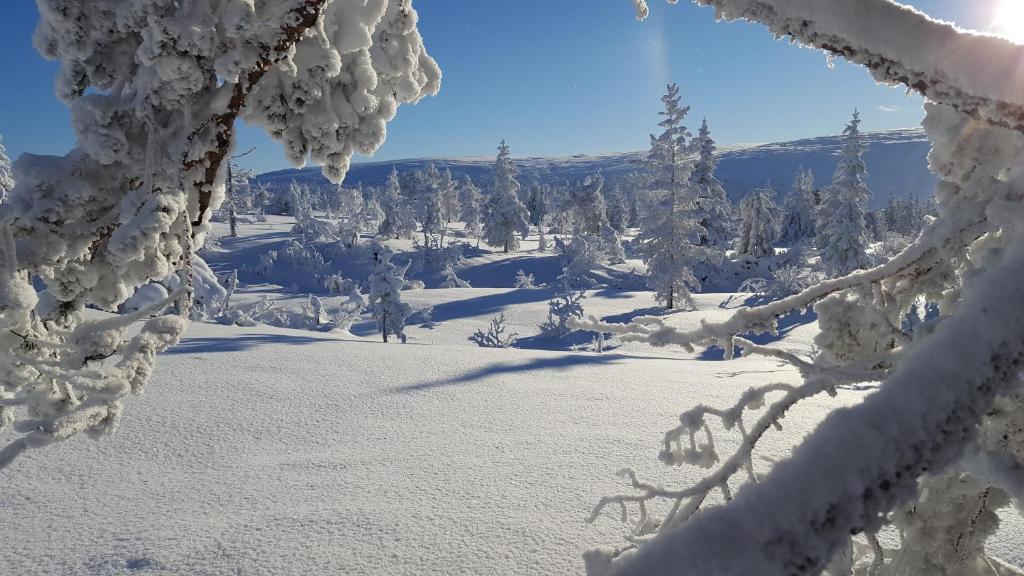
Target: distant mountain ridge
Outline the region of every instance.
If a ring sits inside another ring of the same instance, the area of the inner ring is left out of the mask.
[[[769,181],[781,197],[790,190],[797,168],[812,169],[818,188],[827,185],[831,180],[841,146],[841,136],[825,136],[778,143],[755,145],[725,145],[720,147],[717,175],[733,201],[737,201],[757,187]],[[914,192],[923,197],[931,195],[937,179],[928,169],[927,158],[930,144],[922,129],[913,128],[864,133],[868,147],[865,158],[869,173],[867,183],[874,193],[870,208],[883,207],[891,194],[903,198]],[[556,157],[515,157],[522,181],[558,184],[579,181],[587,175],[600,171],[609,179],[640,169],[640,162],[647,154],[636,152]],[[421,158],[353,164],[346,179],[346,185],[382,186],[393,166],[400,172],[424,168],[433,162],[441,171],[448,167],[456,177],[468,175],[481,185],[486,185],[492,178],[493,157],[451,157],[447,158]],[[293,180],[315,186],[329,185],[317,166],[263,173],[255,181],[269,185],[285,185]]]

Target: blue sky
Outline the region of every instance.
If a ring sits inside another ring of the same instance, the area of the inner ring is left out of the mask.
[[[492,155],[499,139],[507,139],[515,155],[568,155],[645,149],[667,81],[680,83],[685,103],[692,106],[689,124],[694,129],[705,115],[720,143],[780,141],[839,132],[854,107],[861,109],[865,130],[916,126],[922,116],[920,99],[899,89],[874,85],[866,71],[839,61],[830,70],[822,54],[772,39],[763,28],[745,23],[714,23],[712,11],[683,1],[675,6],[652,0],[652,17],[644,23],[635,22],[630,0],[415,0],[426,45],[445,73],[441,94],[413,106],[403,106],[389,129],[389,139],[373,159],[384,160],[423,156]],[[74,146],[67,109],[53,96],[52,80],[57,66],[40,58],[30,43],[37,16],[32,0],[5,0],[0,19],[0,70],[5,77],[0,94],[0,133],[11,157],[24,152],[59,154]],[[988,29],[998,0],[916,0],[912,4],[933,15],[976,29]],[[253,128],[243,127],[239,134],[240,147],[258,146],[243,163],[261,172],[288,167],[279,146]]]

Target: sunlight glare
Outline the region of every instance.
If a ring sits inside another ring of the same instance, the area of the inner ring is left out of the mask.
[[[999,0],[995,15],[993,22],[993,27],[998,33],[1015,42],[1024,44],[1024,0]]]

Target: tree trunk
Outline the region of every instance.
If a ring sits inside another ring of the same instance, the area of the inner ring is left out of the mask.
[[[673,288],[669,288],[668,293],[667,304],[667,308],[671,310],[674,306],[674,290]]]

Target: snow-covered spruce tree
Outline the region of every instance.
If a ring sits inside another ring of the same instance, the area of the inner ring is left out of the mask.
[[[482,205],[482,195],[479,189],[468,175],[464,175],[459,184],[459,196],[460,218],[464,224],[464,229],[467,234],[473,237],[479,238],[481,234]]]
[[[407,340],[404,331],[405,322],[412,308],[401,300],[401,293],[405,283],[404,276],[407,268],[400,268],[391,262],[392,252],[386,245],[375,242],[371,249],[374,267],[369,279],[368,307],[372,312],[384,343],[388,342],[391,334],[397,336],[404,344]]]
[[[985,542],[998,527],[994,510],[1024,493],[1020,463],[1024,457],[1024,400],[1019,373],[1024,361],[1024,291],[1019,280],[1024,274],[1024,97],[1006,71],[1024,59],[1024,48],[994,37],[967,33],[888,0],[695,0],[715,7],[720,18],[761,21],[778,37],[786,36],[868,67],[877,81],[905,85],[928,98],[924,127],[933,144],[929,163],[941,179],[936,191],[938,215],[902,253],[882,265],[816,284],[793,296],[758,307],[741,309],[727,320],[680,331],[657,318],[644,318],[623,327],[593,320],[573,327],[616,334],[623,341],[698,348],[718,343],[731,358],[734,347],[792,365],[804,379],[799,385],[768,383],[745,392],[732,407],[721,409],[701,406],[685,412],[665,437],[660,459],[670,465],[699,464],[710,469],[699,483],[681,487],[652,485],[626,470],[634,493],[602,499],[595,514],[608,505],[626,517],[634,534],[621,552],[586,554],[590,574],[757,574],[763,576],[830,574],[988,576],[1021,572],[986,555]],[[753,454],[761,437],[801,400],[858,382],[876,386],[862,401],[829,414],[787,458],[767,470]],[[813,361],[736,335],[775,331],[779,316],[815,305],[821,331],[816,343],[821,352]],[[939,317],[916,328],[911,339],[901,328],[902,316],[925,296],[938,303]],[[711,426],[736,433],[736,452],[720,460]],[[876,534],[888,523],[902,535],[898,542],[883,543]],[[706,511],[700,510],[714,491],[723,493],[725,504]],[[756,475],[733,497],[734,489]]]
[[[740,205],[740,222],[739,235],[736,242],[736,251],[738,255],[751,257],[756,259],[774,254],[773,244],[778,238],[779,223],[777,217],[777,209],[774,203],[775,192],[768,184],[749,193],[742,201]]]
[[[440,175],[439,186],[442,194],[444,215],[447,223],[451,223],[459,215],[460,211],[459,191],[456,182],[453,177],[450,168],[446,168]]]
[[[648,205],[645,210],[638,239],[642,242],[644,260],[648,267],[648,284],[655,291],[658,301],[670,309],[675,308],[681,300],[686,306],[692,306],[691,290],[699,290],[701,285],[692,270],[697,263],[715,263],[717,252],[699,244],[699,239],[707,232],[700,224],[696,204],[698,189],[691,181],[693,165],[687,158],[689,132],[682,123],[690,107],[681,107],[678,85],[670,84],[661,99],[665,108],[660,114],[663,118],[658,125],[664,130],[659,136],[651,135],[651,146],[646,162],[652,176]]]
[[[584,313],[581,302],[585,295],[584,291],[573,288],[568,282],[563,281],[559,292],[553,299],[548,302],[549,309],[547,319],[540,327],[543,333],[557,337],[561,337],[569,333],[571,320],[583,318]]]
[[[130,323],[162,312],[168,301],[120,318],[88,319],[81,313],[88,305],[112,311],[140,286],[178,270],[184,291],[170,296],[188,311],[191,254],[202,242],[211,214],[224,200],[225,160],[233,150],[235,121],[241,116],[283,142],[290,160],[300,165],[310,156],[334,182],[344,177],[352,152],[371,153],[383,142],[386,124],[402,102],[412,102],[439,89],[440,72],[424,48],[416,27],[417,15],[408,1],[343,2],[335,0],[221,0],[201,3],[170,0],[47,0],[38,2],[40,17],[34,40],[42,55],[60,64],[55,93],[70,106],[77,147],[64,157],[23,155],[14,165],[16,185],[0,208],[0,422],[10,425],[0,455],[0,469],[22,452],[87,432],[95,438],[115,431],[126,395],[140,392],[152,372],[156,353],[177,341],[186,323],[180,315],[149,318],[132,337],[125,332]]]
[[[690,179],[697,187],[696,208],[700,226],[706,231],[700,236],[699,243],[722,253],[716,259],[721,259],[733,240],[733,208],[727,196],[723,185],[715,176],[718,160],[716,153],[716,146],[705,118],[693,144],[698,151],[698,157]]]
[[[798,242],[812,238],[816,235],[816,200],[814,192],[813,173],[809,170],[804,171],[801,167],[797,172],[792,191],[784,198],[784,209],[785,213],[780,232],[780,239],[787,242]]]
[[[605,199],[602,192],[605,180],[599,172],[586,176],[580,184],[570,189],[565,209],[568,210],[573,221],[573,234],[581,234],[596,235],[600,233],[602,224],[607,222]]]
[[[412,236],[416,228],[415,218],[403,195],[397,170],[393,167],[390,173],[381,198],[381,208],[383,212],[383,219],[378,230],[379,235],[386,238],[407,238]]]
[[[14,182],[10,160],[5,154],[6,150],[0,137],[0,203],[3,203],[7,195],[14,188]]]
[[[504,252],[514,251],[518,249],[520,236],[525,236],[529,230],[526,207],[519,199],[519,184],[516,179],[517,169],[511,157],[509,148],[502,139],[494,168],[495,172],[494,186],[485,203],[483,227],[483,239],[490,246],[503,248]]]
[[[627,204],[626,196],[622,189],[621,185],[616,184],[611,190],[606,199],[606,216],[609,224],[619,235],[626,231],[629,217],[629,208]]]
[[[423,245],[425,250],[435,247],[440,247],[440,241],[434,241],[434,236],[443,236],[447,223],[447,219],[445,215],[444,192],[442,188],[443,179],[442,175],[437,169],[435,164],[431,163],[420,179],[420,183],[414,191],[414,207],[416,218],[420,225],[424,241]]]
[[[529,215],[529,223],[534,226],[542,226],[548,212],[548,207],[547,192],[548,186],[543,184],[536,183],[531,186],[528,200],[526,204]]]
[[[823,265],[832,275],[841,275],[869,266],[870,259],[866,252],[867,237],[864,218],[865,208],[872,194],[864,182],[867,171],[863,156],[866,147],[859,129],[860,120],[858,111],[854,111],[851,122],[845,127],[841,156],[833,177],[833,183],[822,192],[822,202],[817,213],[817,238]]]

